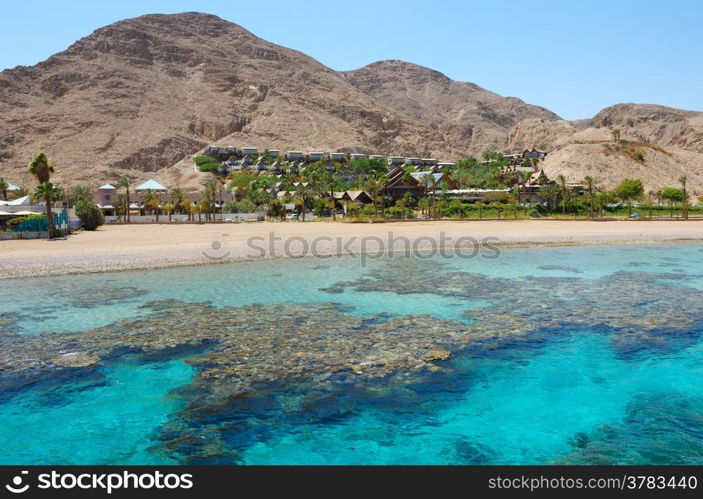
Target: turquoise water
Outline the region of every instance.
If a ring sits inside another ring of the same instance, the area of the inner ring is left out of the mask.
[[[545,464],[550,463],[703,464],[703,394],[699,385],[703,369],[703,244],[516,249],[503,251],[497,260],[385,258],[363,268],[353,259],[278,261],[2,282],[0,298],[0,464],[129,464],[226,463],[249,464]],[[346,341],[363,328],[381,327],[420,314],[423,326],[413,333],[451,352],[451,357],[413,369],[399,361],[414,353],[405,339],[383,352],[403,350],[382,375],[366,376],[347,369],[320,376],[321,366],[308,359],[311,349],[341,358],[357,355]],[[158,342],[143,347],[119,342],[121,334],[160,328],[165,316],[144,304],[161,299],[189,321],[183,327],[205,341],[187,344],[188,332],[170,337],[168,328],[158,331]],[[251,314],[260,314],[256,328],[276,331],[270,344],[242,337],[247,353],[233,349],[225,358],[241,356],[245,370],[209,355],[226,347],[234,326],[227,319],[254,320]],[[324,302],[337,306],[331,320],[340,330],[312,345],[280,343],[274,338],[308,334],[301,317],[327,317]],[[309,363],[300,375],[274,371],[267,359],[286,347]],[[80,366],[55,366],[56,357],[85,348],[100,358]],[[465,330],[466,341],[450,342],[436,332]],[[236,393],[230,386],[254,370],[254,381]],[[12,355],[47,361],[28,367]],[[214,378],[202,374],[212,368],[222,368]],[[191,309],[207,301],[211,308]]]

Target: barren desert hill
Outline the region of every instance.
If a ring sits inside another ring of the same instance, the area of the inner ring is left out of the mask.
[[[544,165],[548,172],[563,172],[580,179],[586,170],[599,172],[608,179],[634,175],[644,169],[653,181],[681,167],[697,186],[703,148],[701,113],[652,106],[623,104],[603,110],[591,120],[566,122],[550,111],[512,97],[503,97],[471,83],[453,81],[442,73],[403,61],[381,61],[353,71],[336,72],[303,53],[267,42],[238,25],[208,14],[185,13],[172,15],[149,15],[121,21],[94,31],[65,50],[32,67],[23,66],[0,72],[0,176],[20,185],[27,184],[26,164],[34,153],[44,150],[57,164],[56,181],[66,184],[86,184],[94,187],[124,175],[138,182],[152,177],[167,185],[198,186],[207,176],[194,171],[188,157],[212,144],[310,150],[355,151],[427,156],[450,160],[491,150],[512,151],[544,144],[553,150]],[[647,148],[644,163],[603,149],[613,127],[621,128],[623,138],[654,141],[667,152]]]
[[[595,177],[606,187],[613,187],[624,178],[641,178],[649,191],[668,186],[676,185],[680,176],[687,176],[692,190],[699,195],[703,194],[703,113],[647,104],[619,104],[601,110],[593,119],[576,122],[558,121],[547,121],[533,118],[522,120],[509,132],[506,148],[510,150],[519,150],[542,145],[551,151],[543,165],[546,173],[552,177],[562,174],[572,181],[577,181],[588,175]],[[613,135],[614,130],[619,133],[619,138]]]

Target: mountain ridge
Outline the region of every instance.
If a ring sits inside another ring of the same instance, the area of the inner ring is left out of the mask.
[[[58,163],[56,179],[64,183],[102,184],[124,175],[138,181],[153,177],[168,185],[197,186],[204,178],[187,159],[210,144],[313,150],[352,151],[429,156],[450,160],[491,150],[512,150],[545,144],[558,152],[567,146],[578,149],[581,140],[607,140],[610,128],[622,127],[623,137],[639,140],[653,138],[672,149],[698,186],[698,155],[703,153],[703,114],[652,105],[617,104],[601,111],[589,120],[566,121],[544,107],[528,104],[516,97],[504,97],[470,82],[458,82],[433,69],[398,60],[378,61],[352,71],[335,71],[303,53],[268,42],[240,26],[210,14],[189,12],[180,14],[153,14],[120,21],[101,28],[34,66],[20,66],[0,72],[0,175],[16,183],[26,183],[25,169],[31,155],[42,149]],[[548,159],[544,167],[553,172],[563,167]],[[578,176],[578,168],[571,166],[569,176]],[[618,165],[618,170],[627,174],[629,166]]]

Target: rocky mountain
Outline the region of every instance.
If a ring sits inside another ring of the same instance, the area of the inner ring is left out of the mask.
[[[577,179],[582,176],[581,149],[592,147],[593,169],[614,167],[613,177],[641,167],[656,172],[661,158],[692,173],[703,152],[701,114],[651,106],[621,105],[606,109],[591,120],[568,123],[546,109],[492,93],[473,84],[453,81],[439,72],[400,61],[381,61],[353,71],[337,72],[299,52],[267,42],[235,24],[207,14],[189,13],[173,15],[150,15],[122,21],[100,29],[36,66],[16,68],[0,72],[0,175],[14,183],[27,186],[26,164],[34,153],[44,150],[57,164],[57,181],[94,186],[126,176],[138,181],[151,177],[167,185],[198,186],[206,176],[194,170],[190,157],[210,144],[286,149],[372,152],[436,157],[448,160],[492,150],[514,151],[524,147],[546,145],[555,150],[544,163],[548,171],[564,170]],[[647,150],[645,163],[631,164],[630,157],[600,148],[616,125],[627,138],[657,141],[667,152]]]

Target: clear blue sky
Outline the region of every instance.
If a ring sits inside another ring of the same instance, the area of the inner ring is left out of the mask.
[[[621,102],[653,103],[703,111],[703,3],[698,0],[640,1],[501,1],[442,0],[420,1],[360,0],[356,1],[210,0],[122,0],[118,2],[25,0],[15,1],[2,0],[0,14],[0,69],[35,64],[103,25],[147,13],[208,12],[239,24],[266,40],[305,52],[333,69],[348,70],[382,59],[401,59],[436,69],[457,80],[473,82],[493,91],[547,107],[567,119],[588,118],[604,107]]]

